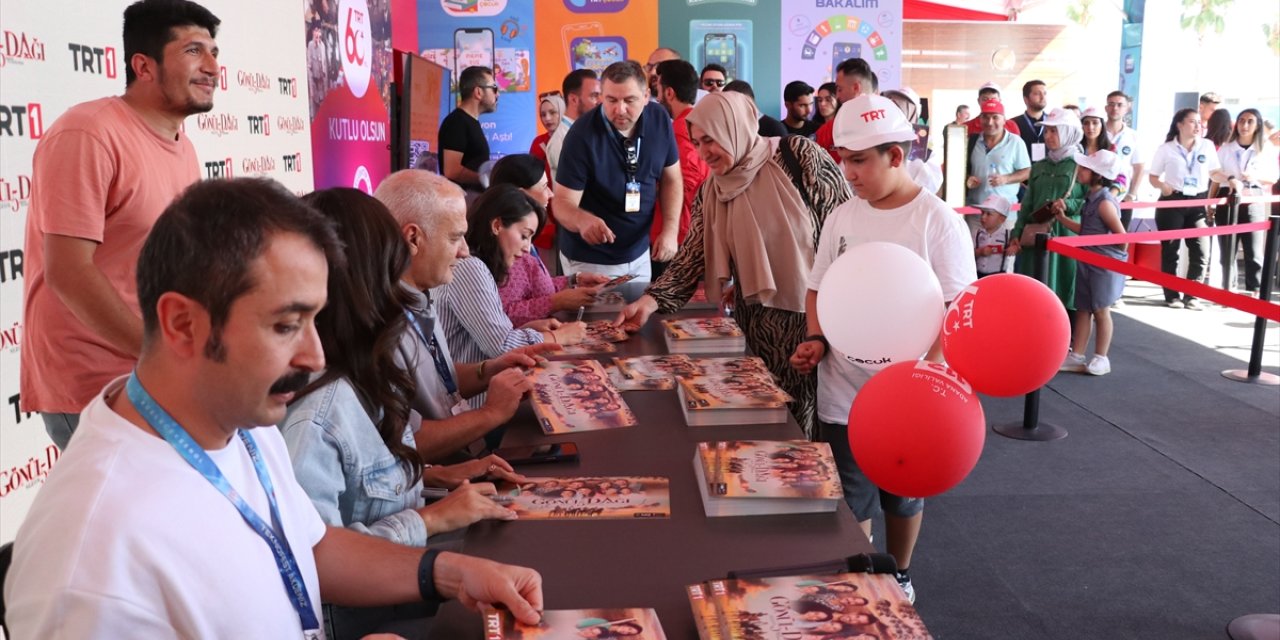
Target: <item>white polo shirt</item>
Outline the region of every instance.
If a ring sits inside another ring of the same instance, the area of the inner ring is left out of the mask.
[[[1250,180],[1248,186],[1259,186],[1264,182],[1275,182],[1280,174],[1280,152],[1266,144],[1260,154],[1255,147],[1243,148],[1235,141],[1228,141],[1218,151],[1221,171],[1231,178],[1238,178],[1247,174]]]
[[[1177,192],[1192,196],[1206,192],[1210,186],[1210,172],[1220,168],[1218,154],[1212,142],[1204,138],[1197,138],[1190,151],[1178,144],[1176,139],[1162,144],[1156,151],[1149,169],[1150,175],[1158,176],[1160,180],[1169,185]]]

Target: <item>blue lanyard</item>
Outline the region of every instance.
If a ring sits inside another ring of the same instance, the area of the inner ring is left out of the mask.
[[[1238,149],[1235,153],[1235,156],[1237,164],[1236,168],[1239,175],[1234,177],[1238,178],[1246,172],[1247,166],[1252,160],[1254,149],[1252,145],[1247,148],[1240,148],[1237,142]],[[1243,161],[1241,160],[1242,156],[1245,157]]]
[[[1200,146],[1199,142],[1194,143],[1192,148],[1189,152],[1175,140],[1175,145],[1179,152],[1184,158],[1186,162],[1186,177],[1192,177],[1197,156],[1196,151]],[[1197,174],[1196,178],[1198,183],[1199,176]]]
[[[283,527],[273,486],[255,441],[247,431],[240,429],[238,433],[252,461],[259,480],[268,498],[273,525],[266,524],[230,484],[210,457],[170,415],[160,407],[142,386],[135,371],[128,379],[126,389],[128,398],[148,424],[235,506],[246,522],[271,548],[286,590],[299,617],[305,638],[319,637],[319,622],[315,614],[303,579],[287,539],[276,532],[275,526]]]
[[[444,357],[433,332],[429,338],[419,323],[415,314],[408,309],[404,309],[412,328],[429,350],[438,374],[442,381],[448,394],[452,396],[458,392],[458,387],[454,381],[450,366]]]

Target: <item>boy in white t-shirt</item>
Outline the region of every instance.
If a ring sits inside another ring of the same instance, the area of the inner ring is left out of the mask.
[[[973,244],[978,277],[1013,271],[1012,256],[1016,254],[1018,245],[1010,245],[1009,237],[1012,232],[1005,224],[1012,205],[1008,200],[997,194],[993,194],[975,207],[980,210],[980,226],[974,230]]]
[[[841,253],[858,244],[878,241],[893,242],[916,252],[932,267],[940,282],[946,300],[950,301],[976,279],[973,245],[964,221],[940,199],[917,186],[908,174],[907,159],[915,132],[894,103],[880,96],[865,95],[845,103],[836,115],[833,134],[844,174],[858,196],[837,207],[826,220],[809,279],[806,306],[809,337],[797,346],[790,362],[802,374],[818,370],[818,424],[821,439],[831,444],[840,472],[846,500],[866,534],[870,536],[872,517],[884,506],[888,552],[896,558],[899,567],[898,580],[910,599],[915,600],[908,570],[922,520],[923,499],[895,496],[876,488],[858,468],[849,448],[847,419],[856,391],[875,372],[856,365],[826,342],[816,309],[817,289],[828,267]],[[936,342],[926,358],[941,361],[940,342]]]

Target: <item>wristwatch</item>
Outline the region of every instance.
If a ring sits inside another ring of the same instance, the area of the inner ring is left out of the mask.
[[[812,335],[806,336],[802,342],[817,341],[821,343],[826,351],[830,352],[830,344],[823,334],[813,334]]]

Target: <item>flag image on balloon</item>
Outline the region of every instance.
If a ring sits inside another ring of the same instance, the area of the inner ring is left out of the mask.
[[[912,250],[897,244],[886,242],[869,242],[855,245],[831,263],[819,286],[816,306],[822,331],[835,352],[830,357],[842,357],[851,363],[867,369],[878,370],[900,362],[917,360],[925,354],[937,338],[942,324],[944,301],[940,283],[929,264]]]
[[[850,410],[848,434],[850,447],[858,466],[876,486],[898,496],[918,498],[930,497],[949,490],[958,484],[972,471],[980,456],[985,440],[985,418],[983,409],[972,388],[952,369],[943,364],[924,361],[897,363],[876,373],[858,391]]]
[[[1027,394],[1043,386],[1058,372],[1070,340],[1070,320],[1058,297],[1044,284],[1027,276],[1015,274],[997,274],[980,279],[965,289],[948,307],[942,329],[943,353],[948,364],[978,392],[999,397],[1009,397]]]

